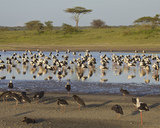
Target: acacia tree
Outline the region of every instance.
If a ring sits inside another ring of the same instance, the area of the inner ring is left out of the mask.
[[[158,14],[156,14],[152,19],[152,23],[154,26],[155,27],[159,25],[160,25],[160,17],[159,19],[160,15]]]
[[[54,22],[50,21],[46,21],[45,23],[47,30],[51,31],[53,28],[52,22],[53,23]]]
[[[41,23],[40,22],[39,20],[32,20],[34,21],[30,21],[26,23],[25,24],[27,29],[32,30],[37,30],[39,33],[41,29],[42,30],[44,27],[45,26]]]
[[[87,8],[77,6],[77,7],[72,8],[68,8],[65,10],[63,10],[67,13],[69,13],[73,14],[72,18],[76,21],[76,26],[78,29],[78,24],[80,19],[84,14],[92,12],[92,10],[90,9],[85,9]],[[82,15],[81,16],[81,14],[82,14]]]
[[[146,25],[152,25],[152,28],[154,28],[159,25],[160,25],[160,18],[159,17],[160,15],[157,14],[153,17],[148,16],[146,17],[141,17],[134,21],[134,23],[140,24],[141,25],[145,24]]]

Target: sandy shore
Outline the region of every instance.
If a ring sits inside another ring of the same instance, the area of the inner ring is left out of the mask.
[[[24,51],[26,50],[37,51],[37,49],[41,50],[42,51],[57,51],[55,50],[63,51],[67,51],[68,48],[71,51],[84,51],[88,50],[93,51],[100,51],[111,52],[109,51],[116,52],[133,52],[137,51],[140,52],[144,51],[149,52],[159,52],[159,46],[154,45],[153,47],[140,46],[136,47],[138,46],[125,46],[123,45],[118,47],[115,45],[103,45],[105,46],[97,45],[92,45],[94,46],[88,45],[89,46],[85,45],[63,45],[65,46],[59,45],[33,45],[29,46],[23,45],[0,45],[0,50],[15,51]]]
[[[15,101],[13,98],[9,98],[7,103],[3,102],[0,98],[0,127],[3,128],[42,128],[81,128],[89,127],[96,128],[135,128],[139,127],[150,128],[158,128],[160,125],[160,121],[159,123],[160,118],[159,111],[160,113],[159,104],[160,106],[159,100],[159,96],[145,96],[139,97],[141,101],[146,102],[150,109],[151,110],[147,112],[143,112],[143,126],[140,125],[140,115],[138,111],[135,112],[135,108],[131,101],[132,96],[127,96],[125,101],[122,95],[97,95],[77,94],[86,102],[86,107],[82,107],[80,112],[78,110],[78,106],[76,102],[73,98],[71,93],[69,99],[67,96],[67,92],[62,94],[49,93],[45,93],[45,95],[40,103],[36,105],[36,101],[32,101],[31,103],[19,103],[17,107],[15,107]],[[123,108],[124,113],[118,121],[117,119],[117,115],[111,108],[112,106],[118,104]],[[61,107],[57,105],[56,100],[59,98],[67,99],[65,100],[70,104],[66,107],[66,111],[62,114]],[[22,123],[21,121],[25,116],[36,120],[36,124],[30,124]],[[32,99],[34,94],[27,92],[28,97]]]

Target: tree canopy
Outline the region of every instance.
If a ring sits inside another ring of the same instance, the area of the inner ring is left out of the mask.
[[[48,31],[49,29],[49,31],[53,30],[53,26],[52,23],[54,22],[50,21],[46,21],[45,24]]]
[[[143,24],[152,25],[153,27],[153,28],[159,25],[160,25],[160,20],[159,16],[160,16],[159,14],[157,14],[153,17],[148,16],[146,17],[141,17],[134,21],[134,23],[141,24],[142,25]]]
[[[44,26],[39,20],[32,20],[34,21],[30,21],[26,23],[25,24],[27,29],[32,30],[37,30],[38,32],[45,27]]]
[[[78,6],[73,8],[68,8],[65,10],[63,10],[67,13],[69,13],[73,14],[73,17],[72,17],[76,22],[76,27],[78,27],[78,24],[80,19],[84,14],[92,12],[92,10],[91,9],[87,9],[83,7]],[[82,15],[81,16],[81,14],[82,14]]]

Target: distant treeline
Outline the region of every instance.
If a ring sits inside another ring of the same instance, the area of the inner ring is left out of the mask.
[[[25,26],[16,26],[12,27],[4,26],[0,26],[0,31],[22,31],[27,30]],[[108,28],[115,28],[128,27],[134,27],[134,25],[124,26],[120,26],[122,25],[118,26],[108,26]],[[91,26],[79,26],[79,29],[86,29],[91,28]],[[53,27],[54,30],[58,30],[62,29],[62,26],[57,26]]]
[[[0,26],[0,30],[3,31],[16,31],[23,30],[21,31],[26,30],[27,30],[25,26],[18,26],[12,27]],[[58,26],[53,28],[56,30],[58,30],[62,28],[61,26]]]

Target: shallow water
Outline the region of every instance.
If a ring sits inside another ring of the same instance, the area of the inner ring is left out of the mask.
[[[92,76],[88,77],[91,68],[82,69],[84,73],[83,76],[87,76],[85,80],[81,79],[77,76],[77,63],[71,64],[69,62],[74,60],[72,58],[78,59],[85,55],[85,52],[76,52],[76,55],[73,55],[72,52],[68,53],[63,52],[59,52],[57,56],[56,56],[56,52],[52,52],[50,57],[50,52],[43,52],[46,56],[52,59],[47,61],[51,65],[53,65],[53,60],[52,55],[54,55],[61,61],[65,59],[62,58],[63,55],[68,55],[68,60],[68,64],[72,70],[67,69],[67,75],[59,80],[57,76],[58,69],[54,71],[48,70],[48,72],[39,76],[37,75],[39,71],[39,67],[37,65],[37,70],[35,73],[31,73],[30,70],[32,67],[30,63],[32,55],[34,54],[38,55],[38,51],[32,51],[31,55],[29,52],[23,51],[8,51],[4,52],[0,52],[1,57],[0,58],[5,62],[0,64],[0,65],[4,64],[6,67],[6,69],[0,69],[0,76],[6,76],[5,79],[0,80],[0,90],[4,90],[8,89],[7,84],[11,79],[14,84],[14,89],[19,91],[24,90],[32,91],[41,90],[50,91],[61,92],[65,91],[64,85],[70,80],[72,87],[72,92],[100,94],[120,94],[120,87],[129,90],[131,94],[143,94],[158,95],[160,91],[159,81],[152,78],[155,73],[159,75],[159,72],[152,69],[152,66],[155,62],[155,60],[150,59],[152,63],[150,64],[151,68],[151,72],[145,72],[145,75],[142,76],[140,73],[143,69],[139,66],[139,62],[136,63],[136,66],[132,67],[126,69],[126,65],[118,66],[110,60],[108,64],[107,63],[108,70],[103,70],[103,71],[99,68],[101,64],[100,61],[101,60],[100,56],[106,54],[107,57],[110,58],[114,55],[113,54],[120,56],[121,55],[125,56],[126,55],[131,55],[129,56],[135,55],[135,53],[126,53],[116,52],[118,53],[108,52],[90,52],[89,54],[96,59],[95,70]],[[11,61],[17,66],[13,67],[6,63],[6,59],[7,57],[11,58],[15,52],[16,53],[15,57],[22,62],[22,58],[18,58],[18,55],[23,56],[24,53],[26,58],[27,56],[29,61],[26,65],[20,64],[16,64],[16,61]],[[160,56],[160,54],[154,53],[146,53],[145,56],[151,55],[155,55]],[[133,78],[128,80],[128,76],[132,74],[136,76]],[[148,84],[144,82],[144,79],[149,79],[150,81]],[[52,76],[53,78],[49,80],[45,80],[48,76]],[[108,79],[108,81],[99,82],[101,79]],[[10,73],[7,69],[7,67],[12,67]],[[122,71],[120,75],[118,74],[119,68]],[[142,53],[136,53],[138,55],[142,57]],[[36,77],[33,81],[33,76],[34,74]],[[21,72],[17,73],[17,68]],[[15,79],[12,79],[12,76],[15,76]],[[38,58],[44,59],[44,57],[40,57]],[[105,73],[103,76],[102,72]],[[25,71],[25,74],[22,73]]]

